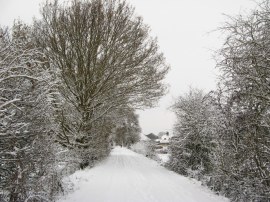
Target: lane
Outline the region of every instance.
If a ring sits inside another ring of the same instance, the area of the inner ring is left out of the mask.
[[[155,162],[141,155],[124,148],[118,147],[114,149],[109,157],[94,168],[81,171],[79,171],[70,176],[69,179],[74,185],[75,190],[64,198],[58,201],[60,202],[212,202],[227,201],[229,200],[217,196],[204,187],[200,186],[199,182],[183,177],[160,166]]]

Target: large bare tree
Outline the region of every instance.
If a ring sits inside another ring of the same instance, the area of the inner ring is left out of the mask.
[[[69,146],[90,147],[89,143],[92,139],[91,134],[91,130],[97,121],[100,121],[105,114],[114,110],[124,105],[132,106],[137,108],[153,106],[156,102],[166,91],[166,87],[162,82],[169,68],[166,64],[162,53],[159,52],[157,40],[149,36],[149,28],[143,22],[142,18],[134,15],[134,9],[125,2],[112,0],[107,1],[103,0],[93,0],[91,1],[72,1],[70,4],[60,5],[57,2],[45,4],[42,10],[42,20],[36,22],[36,28],[35,32],[38,46],[42,47],[50,61],[51,68],[54,68],[57,75],[61,79],[60,91],[60,95],[68,107],[62,107],[62,124],[63,132],[58,136],[58,140],[62,145]]]

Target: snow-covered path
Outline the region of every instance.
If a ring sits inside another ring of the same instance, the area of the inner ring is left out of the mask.
[[[118,147],[114,149],[109,157],[94,168],[81,171],[78,171],[69,177],[69,180],[74,183],[75,191],[58,201],[65,202],[211,202],[228,201],[228,200],[215,195],[205,188],[200,186],[199,182],[183,177],[160,166],[154,161],[150,160],[142,155],[133,152],[125,148]]]

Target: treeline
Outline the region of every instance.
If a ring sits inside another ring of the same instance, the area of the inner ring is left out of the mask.
[[[245,16],[232,17],[220,30],[227,35],[224,45],[217,53],[217,66],[222,72],[217,90],[207,93],[197,89],[192,89],[186,95],[180,96],[172,107],[177,117],[177,122],[174,129],[176,135],[170,144],[171,158],[167,166],[177,172],[200,180],[212,189],[228,197],[233,201],[270,201],[270,195],[270,73],[270,1],[265,1],[249,14]]]
[[[93,166],[95,162],[105,157],[109,154],[112,142],[127,146],[139,141],[140,126],[134,109],[153,106],[156,102],[166,91],[166,87],[162,82],[168,70],[163,55],[158,49],[157,40],[150,37],[148,27],[143,23],[142,18],[134,15],[134,9],[124,1],[106,0],[76,1],[61,5],[57,2],[45,3],[41,9],[42,20],[34,20],[33,25],[26,25],[18,20],[11,29],[0,28],[0,201],[23,202],[54,201],[60,193],[64,191],[61,180],[64,176],[87,166]]]

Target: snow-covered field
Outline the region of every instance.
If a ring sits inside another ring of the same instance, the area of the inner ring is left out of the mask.
[[[162,167],[156,162],[125,148],[116,147],[108,158],[92,169],[87,169],[82,171],[78,171],[66,179],[66,181],[74,184],[74,190],[68,195],[60,199],[59,202],[224,202],[229,200],[215,195],[211,191],[206,188],[201,186],[199,182],[187,178],[170,171]]]

